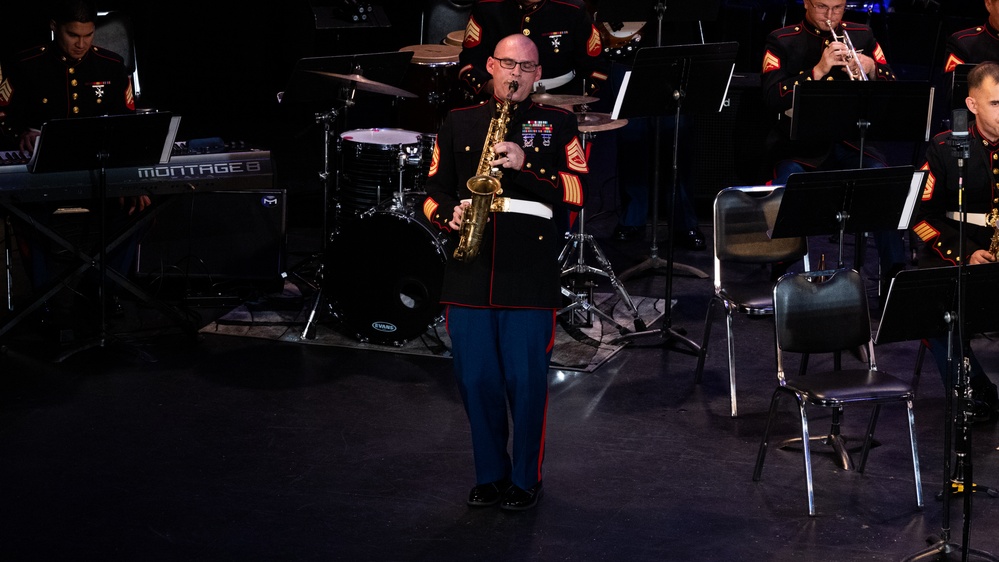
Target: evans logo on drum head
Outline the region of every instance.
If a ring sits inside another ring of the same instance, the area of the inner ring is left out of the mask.
[[[396,331],[397,327],[393,324],[386,322],[372,322],[371,327],[377,331],[390,333]]]

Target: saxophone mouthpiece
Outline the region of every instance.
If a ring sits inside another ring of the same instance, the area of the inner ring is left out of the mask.
[[[512,94],[518,90],[519,86],[519,82],[515,80],[514,80],[510,82],[510,93]]]

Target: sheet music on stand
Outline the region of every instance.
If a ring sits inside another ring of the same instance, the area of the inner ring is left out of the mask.
[[[168,163],[182,117],[166,112],[147,113],[80,118],[53,119],[43,125],[27,169],[32,173],[41,173],[151,165]],[[100,151],[112,143],[117,148],[102,157]]]

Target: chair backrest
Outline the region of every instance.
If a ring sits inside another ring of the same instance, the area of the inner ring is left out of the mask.
[[[94,44],[117,53],[123,58],[128,73],[132,75],[133,93],[136,100],[140,98],[141,90],[139,81],[132,22],[130,17],[121,11],[111,11],[109,12],[101,12],[98,17],[94,38]]]
[[[862,276],[854,269],[839,269],[834,270],[804,273],[790,273],[781,277],[774,286],[774,308],[777,350],[778,356],[782,352],[809,353],[825,353],[855,349],[863,345],[871,351],[871,328],[867,295]]]
[[[796,261],[807,256],[807,237],[781,238],[769,238],[767,231],[776,219],[783,193],[783,187],[758,186],[727,187],[717,193],[714,203],[714,247],[715,285],[719,287],[722,262],[761,264]],[[804,269],[808,270],[807,258]]]
[[[466,29],[474,0],[431,0],[425,13],[425,20],[423,44],[441,44],[450,32]]]

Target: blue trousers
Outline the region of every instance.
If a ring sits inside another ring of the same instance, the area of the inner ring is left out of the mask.
[[[477,484],[484,484],[509,478],[518,488],[527,489],[541,481],[548,399],[548,367],[554,343],[555,327],[555,311],[542,309],[505,309],[475,308],[450,305],[446,311],[447,330],[452,342],[455,375],[470,425]],[[508,419],[513,421],[512,449],[508,450],[510,432]]]

